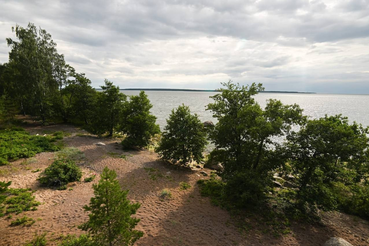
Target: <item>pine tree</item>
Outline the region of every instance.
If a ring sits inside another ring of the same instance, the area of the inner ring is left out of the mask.
[[[89,221],[81,225],[81,229],[88,231],[91,235],[93,241],[98,245],[133,245],[139,238],[143,236],[143,232],[133,229],[141,219],[131,218],[131,215],[135,214],[140,205],[139,203],[131,203],[127,198],[128,190],[122,190],[117,179],[116,178],[117,176],[114,170],[110,170],[106,167],[105,167],[98,184],[93,186],[95,197],[92,197],[89,205],[84,207],[85,211],[90,212],[89,217]]]

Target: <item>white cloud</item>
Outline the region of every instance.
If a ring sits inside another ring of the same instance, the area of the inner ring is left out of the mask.
[[[333,87],[332,92],[353,92],[369,93],[366,76],[369,69],[368,61],[369,45],[369,3],[365,0],[346,1],[342,0],[279,0],[275,1],[259,0],[235,0],[231,1],[211,0],[158,0],[74,1],[12,1],[0,0],[0,41],[0,63],[7,62],[9,49],[6,45],[5,37],[14,37],[10,27],[18,24],[25,27],[29,21],[47,30],[58,45],[58,51],[64,54],[66,61],[92,80],[94,86],[101,85],[105,77],[122,87],[134,87],[219,88],[219,82],[230,79],[242,83],[263,82],[267,90],[313,90],[319,92],[327,92]]]

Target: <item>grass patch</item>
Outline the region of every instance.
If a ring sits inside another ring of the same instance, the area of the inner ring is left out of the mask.
[[[37,159],[35,158],[29,158],[25,160],[20,164],[23,165],[28,165],[33,163],[37,163]]]
[[[25,246],[46,246],[47,244],[47,242],[46,237],[47,233],[44,233],[40,235],[35,234],[34,238],[30,241],[25,244]]]
[[[75,235],[68,235],[63,238],[61,244],[60,242],[59,246],[88,246],[93,245],[93,241],[92,240],[88,235],[84,234],[83,234],[78,237]]]
[[[67,147],[69,148],[65,148],[58,152],[57,153],[57,158],[62,159],[66,159],[71,160],[76,162],[80,162],[84,160],[85,158],[85,154],[77,148],[73,147]]]
[[[179,186],[180,184],[180,190],[186,190],[192,187],[191,186],[191,185],[186,182],[180,182]]]
[[[172,194],[171,194],[170,190],[166,189],[163,189],[160,193],[159,197],[163,200],[172,198]]]
[[[33,173],[40,172],[42,170],[39,168],[31,171]]]
[[[126,160],[127,160],[127,156],[123,154],[121,154],[114,152],[108,152],[107,155],[114,158],[120,158]]]
[[[164,176],[158,169],[145,167],[144,169],[148,174],[151,180],[155,180],[154,181],[158,179],[159,178],[163,178]]]
[[[36,222],[35,220],[26,216],[25,216],[21,218],[18,218],[15,220],[11,222],[10,226],[18,226],[22,225],[24,227],[28,227],[32,225]]]
[[[84,182],[91,182],[96,178],[96,174],[93,175],[84,179]]]
[[[12,161],[17,160],[21,158],[26,158],[36,156],[34,155],[41,152],[56,151],[61,148],[52,143],[57,140],[53,137],[47,137],[31,135],[22,128],[11,128],[13,129],[0,130],[0,165],[5,165]]]

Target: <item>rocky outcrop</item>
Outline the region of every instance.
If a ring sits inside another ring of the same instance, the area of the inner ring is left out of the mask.
[[[333,237],[331,238],[327,241],[325,242],[324,246],[354,246],[345,240],[341,238],[337,237]]]

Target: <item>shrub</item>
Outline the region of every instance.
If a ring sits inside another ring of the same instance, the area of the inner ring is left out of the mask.
[[[96,175],[95,174],[91,176],[84,179],[84,182],[92,182],[96,177]]]
[[[172,198],[172,194],[171,194],[170,190],[166,189],[163,189],[160,194],[159,196],[161,199]]]
[[[181,190],[186,190],[192,187],[191,186],[191,185],[186,182],[180,182],[179,186],[180,184],[180,187]]]
[[[58,159],[60,160],[55,160],[49,167],[45,169],[38,179],[39,180],[41,184],[43,184],[47,186],[51,186],[60,187],[64,186],[70,182],[78,181],[82,178],[82,173],[80,169],[75,163],[74,161],[70,160],[62,159]]]
[[[44,234],[38,235],[36,234],[33,239],[29,242],[24,245],[26,246],[46,246],[47,244],[47,242],[46,237],[47,233],[42,233]]]
[[[173,110],[168,120],[158,147],[156,149],[160,157],[165,160],[179,160],[184,165],[192,159],[199,163],[203,158],[202,152],[204,151],[207,143],[205,130],[197,115],[192,115],[188,106],[181,105],[175,110]]]
[[[26,216],[25,216],[21,218],[18,218],[14,221],[11,222],[10,226],[20,226],[18,225],[26,226],[30,226],[34,224],[35,222],[35,220]]]
[[[60,246],[91,246],[95,245],[92,240],[88,235],[83,234],[78,237],[75,235],[69,235],[61,241],[63,242],[58,245]]]
[[[93,242],[98,245],[132,245],[144,234],[140,231],[134,230],[134,228],[141,219],[132,218],[131,215],[135,214],[140,205],[139,203],[131,203],[127,198],[128,190],[123,191],[120,186],[115,171],[111,170],[105,167],[101,175],[101,178],[98,183],[93,185],[95,197],[92,197],[89,205],[84,207],[85,211],[89,212],[89,220],[80,226],[80,228],[88,232],[91,237]]]

